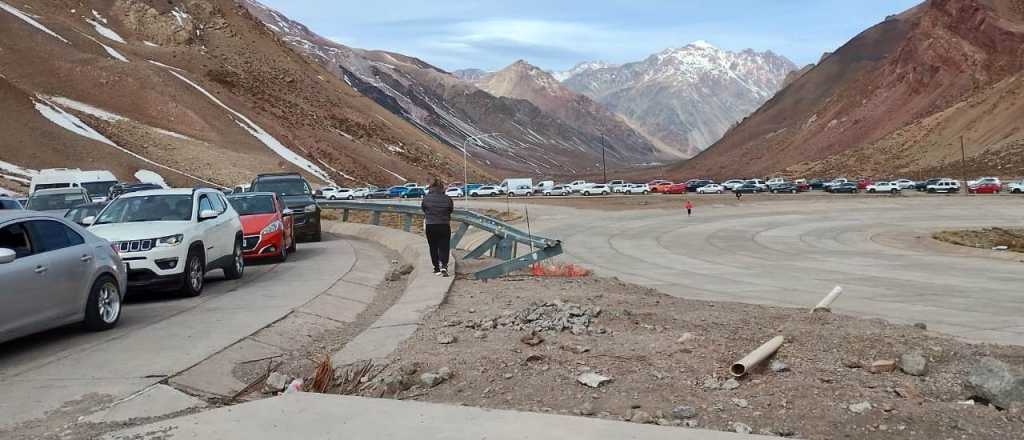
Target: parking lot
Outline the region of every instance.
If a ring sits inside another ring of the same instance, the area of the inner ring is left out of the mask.
[[[738,201],[731,195],[685,196],[695,203],[694,217],[687,218],[682,206],[683,196],[668,195],[514,199],[509,202],[470,200],[470,207],[528,209],[533,232],[565,240],[567,258],[593,268],[598,275],[612,276],[681,297],[800,307],[811,307],[838,284],[846,291],[834,308],[837,312],[907,323],[925,322],[929,328],[968,340],[1012,344],[1024,344],[1024,255],[954,246],[930,239],[934,230],[1019,225],[1024,217],[1024,199],[1014,195],[942,196],[910,193],[905,196],[832,194],[816,192],[792,195],[751,194]]]

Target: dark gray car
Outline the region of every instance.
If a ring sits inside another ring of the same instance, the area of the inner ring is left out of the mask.
[[[70,209],[77,206],[91,203],[91,199],[85,189],[81,188],[60,188],[58,189],[47,189],[35,191],[28,199],[25,209],[42,212],[61,217]]]
[[[37,212],[21,210],[17,211],[0,211],[0,286],[0,296],[4,305],[0,309],[0,342],[81,321],[87,329],[96,331],[109,329],[116,325],[121,315],[121,300],[125,291],[127,279],[123,262],[111,247],[109,242],[62,218],[54,218]]]

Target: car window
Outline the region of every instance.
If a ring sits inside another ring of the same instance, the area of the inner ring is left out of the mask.
[[[49,252],[83,244],[84,240],[79,234],[60,222],[49,220],[35,220],[28,223],[33,243],[35,244],[34,249],[36,253]]]
[[[214,194],[209,196],[209,199],[214,210],[219,213],[223,213],[227,210],[224,202],[219,195]]]
[[[207,210],[215,210],[212,203],[207,195],[201,195],[199,201],[199,212]]]
[[[16,258],[23,258],[32,254],[32,243],[24,223],[18,223],[0,228],[0,248],[5,248],[13,250],[16,254]]]

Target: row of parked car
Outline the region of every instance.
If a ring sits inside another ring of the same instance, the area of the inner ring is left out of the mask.
[[[188,188],[135,188],[130,183],[108,201],[95,203],[77,187],[42,189],[30,194],[24,207],[17,199],[0,197],[0,282],[10,294],[0,312],[0,342],[71,323],[82,322],[90,331],[113,328],[120,319],[124,295],[136,289],[170,290],[184,296],[200,296],[208,273],[220,270],[228,280],[242,278],[248,261],[270,259],[283,262],[295,251],[300,240],[317,241],[321,240],[320,211],[310,185],[299,173],[257,175],[246,192],[204,187]]]

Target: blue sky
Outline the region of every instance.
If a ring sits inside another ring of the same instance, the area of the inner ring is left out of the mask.
[[[580,61],[601,60],[617,63],[639,60],[667,48],[683,46],[695,40],[705,40],[721,48],[768,50],[784,55],[801,65],[817,61],[823,52],[832,51],[866,28],[883,20],[885,16],[901,12],[917,4],[921,0],[660,0],[476,0],[392,0],[386,1],[312,0],[261,0],[266,4],[305,24],[317,33],[353,47],[388,50],[419,57],[430,63],[449,70],[471,67],[495,70],[522,58],[545,69],[564,70]]]

